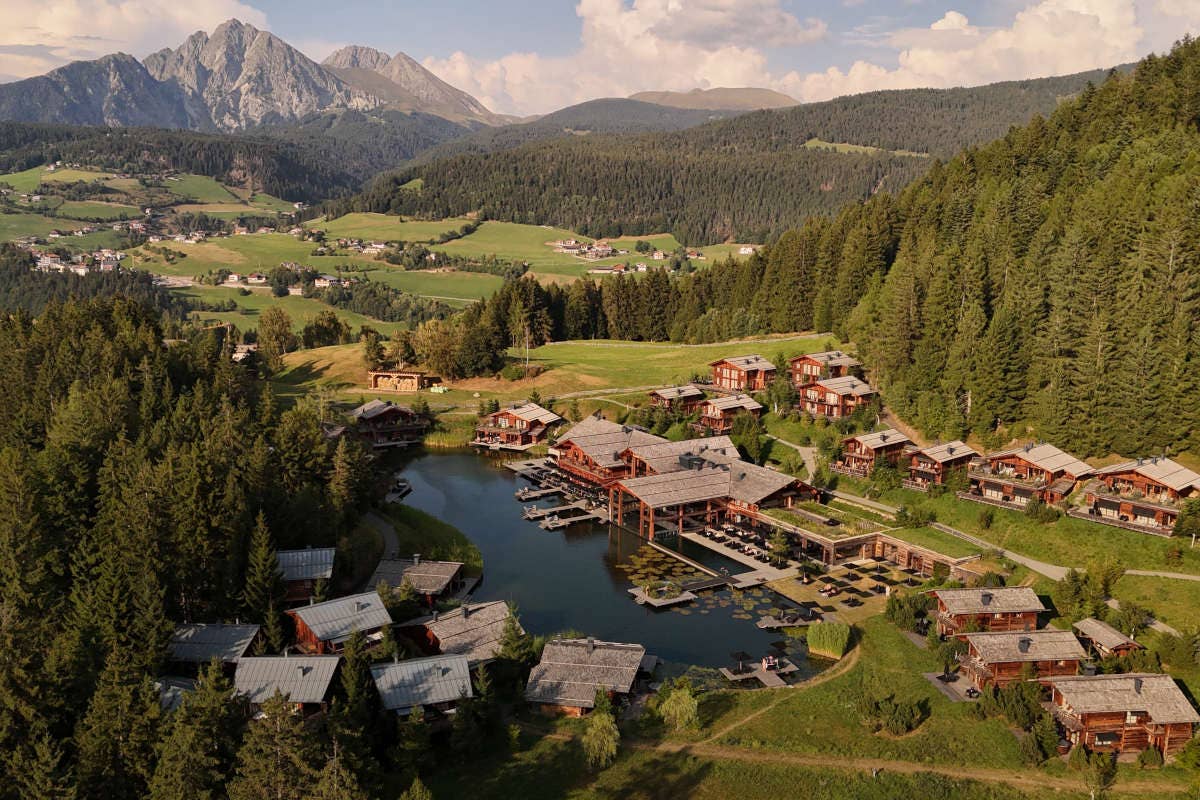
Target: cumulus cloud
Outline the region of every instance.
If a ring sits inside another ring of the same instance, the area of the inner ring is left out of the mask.
[[[544,57],[534,53],[514,53],[492,61],[481,61],[459,51],[444,59],[426,58],[425,65],[450,83],[469,92],[496,110],[519,113],[538,113],[596,97],[623,96],[646,89],[686,90],[722,86],[763,85],[768,61],[761,47],[797,47],[823,38],[828,33],[824,22],[814,19],[801,19],[783,9],[779,0],[581,0],[575,9],[581,21],[580,48],[565,57]]]
[[[238,0],[49,0],[3,0],[6,24],[0,27],[0,73],[15,79],[40,74],[74,60],[91,59],[116,51],[128,52],[139,57],[168,45],[175,46],[195,30],[210,30],[221,22],[232,17],[265,28],[266,18],[263,13]]]

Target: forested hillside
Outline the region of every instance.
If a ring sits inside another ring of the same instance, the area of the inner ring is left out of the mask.
[[[1058,102],[1108,74],[1098,71],[1071,76],[999,84],[969,89],[879,92],[776,111],[757,112],[669,134],[589,136],[527,144],[514,149],[440,159],[378,180],[360,196],[330,205],[330,212],[374,211],[447,216],[479,211],[494,219],[569,227],[594,237],[670,231],[688,244],[707,244],[725,240],[763,240],[816,215],[827,215],[882,191],[896,191],[929,168],[934,156],[949,156],[963,147],[988,141],[1037,114],[1050,113]],[[470,136],[437,152],[450,152],[472,145]],[[421,191],[410,188],[413,178],[423,179]],[[511,135],[503,130],[489,135],[499,139]]]

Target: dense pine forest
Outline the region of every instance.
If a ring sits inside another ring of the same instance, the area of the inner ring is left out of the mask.
[[[376,211],[448,217],[478,210],[489,219],[563,226],[591,236],[633,235],[669,231],[688,244],[708,244],[725,240],[762,241],[813,215],[828,215],[882,191],[897,191],[928,169],[934,157],[948,157],[964,147],[990,141],[1038,113],[1049,114],[1058,102],[1108,74],[1097,71],[1070,76],[1000,84],[968,89],[877,92],[784,110],[752,113],[670,134],[588,136],[537,142],[509,149],[490,146],[492,140],[510,141],[525,126],[462,138],[426,153],[421,162],[441,153],[454,154],[375,181],[361,196],[331,204],[330,212]],[[827,147],[805,147],[813,140],[859,146],[855,152],[835,152]],[[415,177],[424,181],[419,192],[409,184]]]

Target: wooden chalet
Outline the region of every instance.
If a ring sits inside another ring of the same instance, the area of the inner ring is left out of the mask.
[[[368,586],[377,587],[385,581],[394,591],[407,582],[431,607],[438,600],[453,595],[464,587],[463,565],[461,562],[439,561],[424,559],[418,554],[414,554],[411,559],[387,558],[381,560],[369,581]]]
[[[822,379],[861,375],[861,362],[843,351],[836,350],[797,356],[789,360],[789,377],[794,386],[798,389]]]
[[[284,696],[299,711],[307,715],[326,710],[330,689],[341,659],[338,655],[283,655],[277,656],[247,657],[239,660],[234,680],[235,693],[244,697],[253,708],[259,707],[278,692]]]
[[[894,428],[882,431],[856,435],[843,439],[841,456],[831,467],[834,471],[849,475],[863,477],[869,476],[876,467],[883,464],[897,465],[906,449],[911,443],[907,436]]]
[[[1179,753],[1192,738],[1200,721],[1200,716],[1171,676],[1163,674],[1126,673],[1056,678],[1051,680],[1053,714],[1065,736],[1073,745],[1103,752],[1139,752],[1153,746],[1167,757]]]
[[[910,448],[907,452],[909,459],[909,474],[905,486],[923,491],[934,485],[945,485],[948,476],[956,472],[965,473],[973,459],[978,457],[979,453],[962,442],[958,440],[925,448]]]
[[[859,409],[871,403],[878,394],[868,383],[853,375],[847,376],[818,379],[797,387],[799,400],[797,404],[798,408],[812,416],[838,419],[850,416]]]
[[[549,450],[549,456],[556,468],[570,481],[587,489],[606,489],[618,480],[629,474],[629,465],[620,455],[631,447],[663,443],[668,440],[635,427],[621,425],[593,416],[582,421],[563,434]]]
[[[371,400],[355,409],[349,415],[354,423],[354,431],[363,441],[375,448],[402,447],[419,443],[429,426],[429,421],[406,406],[397,405],[389,401]]]
[[[441,383],[441,378],[429,375],[421,370],[376,370],[368,372],[369,386],[372,391],[383,391],[403,393],[415,393]]]
[[[1002,587],[992,588],[937,589],[930,592],[937,600],[936,619],[939,633],[943,635],[960,635],[969,630],[985,632],[997,632],[1030,631],[1038,628],[1038,615],[1047,610],[1032,587]]]
[[[696,456],[715,455],[722,456],[729,460],[740,460],[740,454],[736,446],[727,435],[717,436],[641,445],[628,448],[620,454],[620,458],[628,465],[630,478],[676,471],[688,467]]]
[[[526,403],[499,410],[489,415],[477,426],[473,446],[492,449],[524,450],[545,440],[551,428],[563,421],[559,415],[534,403]]]
[[[746,413],[758,417],[763,413],[763,406],[751,397],[743,394],[709,398],[700,405],[701,414],[699,420],[692,426],[698,430],[711,432],[715,434],[726,434],[732,430],[735,418],[740,414]]]
[[[306,603],[313,596],[318,581],[328,581],[332,576],[336,548],[306,548],[298,550],[283,550],[277,552],[277,560],[286,590],[285,600],[289,603]]]
[[[370,671],[384,709],[406,717],[419,708],[427,715],[431,712],[442,714],[452,714],[460,702],[474,697],[467,657],[460,655],[436,655],[436,656],[372,665]]]
[[[1097,521],[1129,528],[1170,535],[1184,503],[1200,496],[1200,475],[1165,457],[1161,458],[1139,459],[1097,470],[1093,481],[1086,488],[1086,511],[1082,513]]]
[[[651,405],[664,408],[670,411],[690,414],[705,401],[706,395],[701,389],[693,385],[679,386],[652,390],[649,395]]]
[[[288,610],[294,624],[296,644],[303,652],[315,654],[335,653],[341,651],[346,641],[354,631],[361,631],[369,641],[376,642],[381,639],[383,629],[392,625],[391,617],[377,592],[371,591]]]
[[[531,671],[525,692],[525,700],[540,707],[543,713],[582,716],[594,707],[597,691],[604,691],[611,697],[630,694],[645,656],[645,649],[642,645],[608,642],[588,639],[554,639],[546,643],[540,663]]]
[[[181,624],[176,626],[168,643],[168,661],[200,667],[209,663],[214,659],[225,665],[235,664],[246,655],[258,637],[261,626],[254,624]]]
[[[453,610],[411,620],[401,625],[401,631],[409,638],[418,642],[424,651],[435,654],[464,656],[472,667],[494,660],[500,650],[504,629],[511,615],[510,608],[505,600],[477,603],[467,603]]]
[[[746,355],[720,359],[710,363],[713,384],[718,388],[729,391],[750,392],[765,390],[775,377],[776,369],[772,363],[760,355]]]
[[[1124,655],[1136,650],[1143,649],[1142,645],[1110,625],[1100,620],[1089,617],[1074,624],[1073,628],[1082,642],[1100,658]]]
[[[656,464],[656,470],[643,476],[620,479],[609,490],[609,515],[611,520],[637,532],[640,537],[653,540],[659,531],[678,533],[714,525],[731,518],[754,514],[764,508],[790,507],[798,500],[814,499],[817,493],[812,487],[786,474],[748,463],[719,449],[697,447],[672,459],[666,458]],[[636,510],[636,523],[629,517]]]
[[[1073,492],[1077,481],[1092,474],[1094,470],[1083,461],[1049,444],[1029,444],[1020,447],[989,454],[974,461],[969,469],[970,491],[960,493],[960,497],[1013,508],[1024,508],[1035,496],[1047,504],[1059,503]]]
[[[1024,631],[967,633],[962,636],[967,641],[968,652],[960,658],[960,668],[979,689],[994,686],[1002,688],[1015,681],[1023,680],[1027,670],[1032,677],[1045,685],[1051,678],[1073,676],[1078,674],[1080,663],[1088,657],[1072,631],[1050,629]]]

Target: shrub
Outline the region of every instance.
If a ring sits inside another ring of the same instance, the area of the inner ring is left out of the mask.
[[[840,658],[849,650],[851,635],[851,629],[849,625],[843,623],[829,622],[818,622],[809,626],[806,637],[810,653],[835,658]]]
[[[1137,759],[1137,766],[1141,769],[1162,767],[1164,761],[1162,753],[1155,747],[1151,746],[1140,753]]]
[[[985,507],[980,510],[978,517],[978,524],[981,529],[986,530],[991,528],[995,519],[995,510],[990,507]]]
[[[1027,517],[1041,524],[1049,524],[1058,520],[1060,516],[1059,510],[1044,503],[1040,498],[1035,496],[1025,506],[1024,513]]]
[[[1072,748],[1068,760],[1068,768],[1077,772],[1081,772],[1087,767],[1088,761],[1088,750],[1081,744]]]
[[[924,527],[936,521],[936,514],[932,509],[928,509],[921,506],[901,506],[896,512],[896,522],[899,527],[916,528]]]

